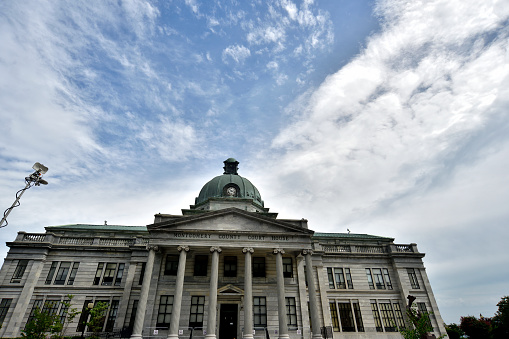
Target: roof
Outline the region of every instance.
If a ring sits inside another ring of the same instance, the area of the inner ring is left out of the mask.
[[[147,226],[136,226],[114,225],[101,225],[79,224],[70,224],[68,225],[64,225],[48,226],[44,228],[47,230],[62,230],[66,229],[75,230],[93,230],[114,231],[122,231],[143,232],[147,232]]]
[[[315,232],[313,236],[313,238],[335,238],[366,239],[388,240],[393,241],[394,239],[395,238],[384,237],[366,234],[344,233],[321,233]]]
[[[206,183],[202,188],[198,196],[195,200],[195,205],[199,205],[211,198],[236,198],[249,199],[264,208],[264,203],[258,190],[249,180],[237,174],[238,167],[237,166],[239,162],[233,158],[230,158],[224,161],[225,166],[224,167],[225,172],[221,175],[215,177]],[[227,191],[230,187],[234,188],[230,191]]]

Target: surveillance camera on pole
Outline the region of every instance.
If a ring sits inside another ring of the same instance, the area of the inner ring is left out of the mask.
[[[21,197],[25,191],[33,186],[47,185],[49,183],[43,179],[42,180],[42,175],[48,171],[48,168],[38,162],[36,162],[32,167],[35,171],[27,177],[25,177],[25,181],[26,185],[23,189],[19,190],[16,194],[16,198],[14,202],[10,207],[5,210],[4,215],[0,223],[0,228],[4,227],[8,225],[7,218],[10,213],[12,209],[20,205],[19,201]]]

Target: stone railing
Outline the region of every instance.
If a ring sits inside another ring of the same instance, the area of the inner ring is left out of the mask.
[[[104,246],[130,246],[134,244],[135,243],[135,239],[129,239],[109,238],[100,238],[99,241],[99,245]]]
[[[378,245],[335,245],[321,244],[317,247],[320,247],[326,253],[358,253],[375,254],[398,253],[418,253],[418,251],[415,244],[400,244]],[[315,244],[315,250],[316,248],[316,242]]]
[[[72,245],[92,245],[94,240],[94,238],[84,237],[60,237],[58,242],[59,244]]]
[[[45,234],[23,234],[22,241],[27,242],[44,242],[45,240]]]
[[[325,252],[336,253],[348,253],[352,252],[351,249],[350,245],[323,245],[322,247]]]
[[[146,245],[150,241],[146,238],[138,238],[132,237],[128,238],[100,237],[77,237],[56,235],[52,233],[32,233],[18,232],[15,242],[45,243],[64,245],[87,246],[96,246],[119,247],[128,247],[134,245]]]
[[[396,251],[399,252],[405,252],[412,253],[414,252],[413,248],[411,244],[410,245],[406,245],[396,244],[398,245],[393,245],[396,247]]]

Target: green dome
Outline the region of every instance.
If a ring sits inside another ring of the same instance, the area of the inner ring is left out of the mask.
[[[247,179],[237,174],[237,166],[239,162],[232,158],[230,158],[224,161],[224,169],[225,171],[223,175],[217,176],[205,184],[201,190],[198,197],[195,200],[195,206],[212,198],[216,197],[231,198],[252,199],[254,203],[259,204],[262,208],[264,205],[261,196],[257,188]]]

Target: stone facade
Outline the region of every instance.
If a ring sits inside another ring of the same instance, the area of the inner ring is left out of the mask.
[[[103,331],[112,332],[122,329],[133,338],[265,338],[342,338],[401,338],[396,329],[404,323],[407,294],[415,296],[418,307],[434,312],[431,319],[436,337],[446,333],[422,260],[424,254],[419,252],[415,244],[395,245],[393,239],[362,234],[318,233],[309,230],[305,219],[280,219],[254,200],[239,196],[215,196],[178,215],[156,214],[154,224],[143,226],[71,225],[46,227],[46,232],[39,234],[20,232],[14,241],[6,244],[11,247],[0,272],[0,336],[5,337],[18,337],[34,307],[48,305],[48,301],[63,300],[68,293],[74,295],[73,306],[81,310],[89,303],[105,300],[109,305]],[[69,335],[80,335],[83,318],[77,317],[67,330]]]

